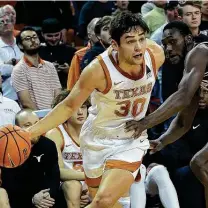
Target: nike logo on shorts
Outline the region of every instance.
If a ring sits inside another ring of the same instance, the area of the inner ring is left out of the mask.
[[[193,130],[197,129],[200,125],[199,123],[197,126],[193,126]]]

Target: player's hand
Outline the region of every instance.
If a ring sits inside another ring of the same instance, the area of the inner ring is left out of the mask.
[[[145,129],[144,128],[140,123],[139,121],[132,121],[134,120],[126,122],[125,128],[125,132],[135,131],[134,132],[134,133],[132,137],[136,139],[140,136]]]
[[[90,202],[89,191],[86,189],[82,191],[82,194],[80,200],[80,207],[82,208],[89,204]]]
[[[49,190],[51,189],[44,189],[46,190],[41,190],[41,191],[34,195],[33,200],[33,205],[34,203],[35,207],[40,208],[47,208],[51,207],[55,204],[55,200],[54,199],[50,197],[50,195]]]
[[[150,144],[150,150],[151,148],[150,154],[153,154],[163,149],[164,147],[164,146],[161,141],[160,139],[155,139],[157,140],[149,140]]]

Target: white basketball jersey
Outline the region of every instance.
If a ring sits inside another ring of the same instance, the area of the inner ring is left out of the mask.
[[[74,170],[83,171],[82,162],[82,154],[81,154],[79,145],[75,142],[67,132],[64,127],[63,125],[59,125],[58,129],[59,129],[64,141],[64,146],[62,152],[62,156],[64,163],[65,168],[74,169]]]
[[[128,139],[132,136],[132,132],[126,133],[124,128],[127,121],[135,120],[139,120],[145,117],[149,103],[151,94],[155,81],[155,76],[156,72],[154,59],[151,51],[147,49],[144,55],[143,65],[142,72],[141,76],[136,78],[122,71],[116,63],[116,52],[110,48],[97,57],[103,69],[106,76],[107,82],[107,87],[104,92],[100,92],[95,89],[91,95],[91,103],[92,105],[89,110],[89,115],[87,120],[82,128],[81,137],[85,138],[85,131],[92,131],[92,137],[96,140],[103,139],[124,140]]]

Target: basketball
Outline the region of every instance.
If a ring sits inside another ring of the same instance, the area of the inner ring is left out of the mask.
[[[0,127],[0,166],[2,167],[9,168],[13,168],[17,167],[21,165],[26,161],[30,154],[31,150],[31,142],[29,137],[29,133],[28,133],[20,128],[21,127],[11,125],[8,125]]]

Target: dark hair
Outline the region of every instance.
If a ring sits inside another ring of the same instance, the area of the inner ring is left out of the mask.
[[[135,28],[139,26],[145,31],[143,32],[149,32],[149,29],[147,25],[140,14],[134,13],[127,11],[122,11],[115,16],[111,22],[110,32],[112,39],[116,41],[119,45],[120,43],[120,39],[123,34],[130,32],[131,29],[133,28],[137,29]]]
[[[60,32],[63,28],[61,27],[61,23],[55,18],[47,18],[49,19],[45,19],[42,24],[42,32],[45,33],[53,33]]]
[[[174,21],[169,23],[164,27],[163,32],[168,29],[175,29],[179,31],[184,37],[188,35],[192,35],[192,34],[188,26],[184,22],[180,21]]]
[[[171,2],[167,3],[164,9],[167,13],[167,10],[174,10],[178,5],[178,1],[169,1]]]
[[[52,102],[51,108],[52,107],[53,108],[65,99],[70,93],[70,91],[68,90],[62,90],[54,99]],[[88,108],[90,105],[89,99],[88,101],[87,99],[84,103],[85,106],[86,104]]]
[[[101,30],[102,28],[110,23],[111,23],[112,19],[112,16],[105,16],[103,17],[99,20],[98,21],[95,26],[94,31],[97,36],[99,36],[101,32]]]
[[[23,28],[17,36],[16,39],[16,43],[17,45],[22,44],[21,34],[25,31],[33,31],[37,33],[37,32],[34,28],[30,26],[27,26]]]

